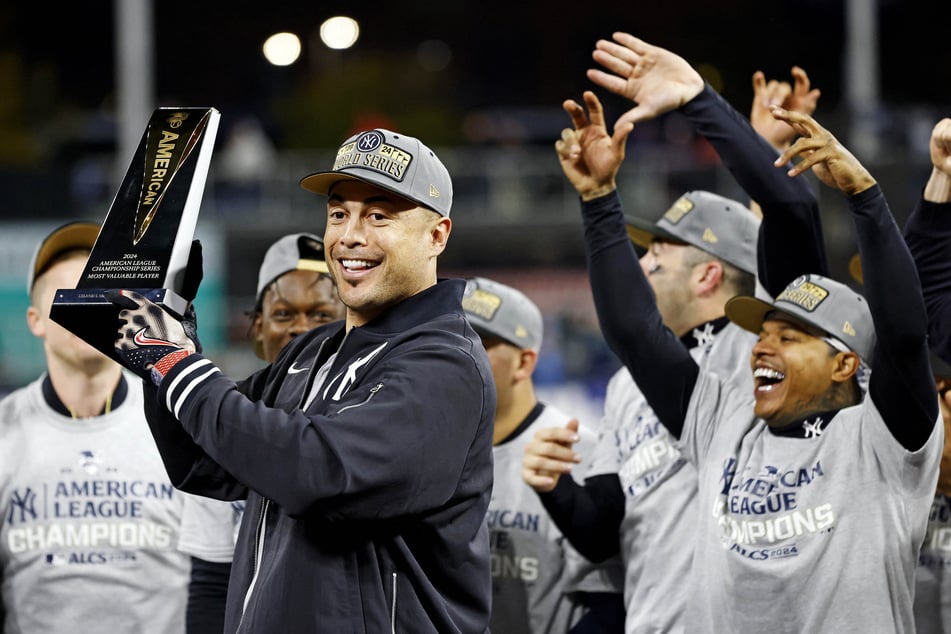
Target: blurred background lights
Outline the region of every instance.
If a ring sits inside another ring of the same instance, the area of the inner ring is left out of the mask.
[[[270,64],[277,66],[286,66],[295,62],[301,54],[301,42],[297,35],[287,32],[281,32],[270,36],[264,43],[262,49],[265,57]]]
[[[359,25],[354,19],[343,16],[337,16],[328,19],[321,24],[320,29],[320,36],[322,41],[328,48],[335,49],[345,49],[351,47],[357,40],[359,36]]]
[[[421,42],[417,49],[417,58],[418,62],[423,69],[430,72],[437,72],[445,69],[449,64],[451,60],[451,51],[448,45],[444,41],[438,40],[428,40]]]

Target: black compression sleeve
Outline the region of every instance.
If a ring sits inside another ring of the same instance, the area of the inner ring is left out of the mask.
[[[663,324],[652,290],[641,268],[626,232],[625,221],[617,191],[606,196],[582,203],[587,263],[594,301],[602,332],[610,348],[626,367],[651,407],[671,434],[679,438],[692,392],[699,373],[699,368],[679,339]]]
[[[192,569],[188,592],[188,599],[186,617],[186,630],[188,634],[206,634],[223,632],[224,628],[225,610],[231,564],[211,562],[192,556]]]
[[[789,283],[801,274],[812,273],[827,275],[828,267],[817,199],[805,175],[792,178],[786,175],[787,168],[777,168],[772,164],[780,154],[753,129],[749,121],[706,84],[704,91],[680,108],[697,131],[713,145],[724,164],[747,194],[760,205],[764,216],[758,242],[758,276],[765,289],[774,297]]]
[[[951,364],[951,203],[933,203],[921,199],[906,222],[904,236],[915,262],[920,280],[929,322],[929,346],[945,361]]]
[[[927,337],[927,317],[918,277],[912,257],[893,218],[880,188],[877,184],[871,188],[847,199],[854,220],[863,268],[864,291],[874,323],[877,340],[871,366],[869,393],[893,436],[909,451],[919,450],[930,436],[938,414],[937,396],[928,358]]]
[[[579,485],[569,476],[561,476],[554,490],[548,493],[540,493],[539,497],[552,519],[575,549],[590,561],[601,562],[620,552],[619,532],[624,513],[625,500],[617,474],[605,474],[586,479],[584,486]]]

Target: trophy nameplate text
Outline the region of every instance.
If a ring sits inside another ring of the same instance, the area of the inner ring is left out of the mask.
[[[104,291],[110,289],[130,289],[142,294],[180,316],[186,312],[188,301],[180,294],[221,113],[213,108],[159,108],[154,111],[124,179],[104,221],[76,289],[57,289],[50,313],[52,319],[113,359],[117,359],[114,347],[118,329],[118,307],[104,297]]]

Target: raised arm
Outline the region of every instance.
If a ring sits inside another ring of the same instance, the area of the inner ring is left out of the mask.
[[[937,397],[928,359],[926,310],[913,259],[890,212],[881,190],[872,176],[838,140],[809,116],[774,108],[774,116],[791,124],[801,137],[776,160],[777,167],[798,156],[802,160],[787,172],[792,177],[812,169],[824,183],[845,193],[854,220],[862,262],[865,294],[874,323],[877,341],[871,362],[872,372],[868,391],[892,434],[903,446],[912,451],[921,448],[930,436],[938,414]]]
[[[947,363],[951,363],[951,118],[944,118],[935,125],[932,131],[930,143],[930,152],[933,168],[920,200],[908,218],[904,232],[905,239],[916,263],[929,320],[929,338],[931,349]]]
[[[624,216],[616,188],[616,175],[624,158],[626,140],[633,127],[631,122],[615,126],[613,137],[607,134],[601,104],[593,92],[585,91],[584,99],[588,112],[572,99],[563,105],[575,126],[564,130],[555,148],[563,171],[581,197],[587,260],[593,295],[602,331],[609,346],[627,368],[660,419],[672,434],[679,437],[688,401],[698,374],[698,367],[676,336],[665,327],[654,300],[654,296],[627,235]]]
[[[762,101],[781,100],[794,109],[809,113],[814,110],[818,92],[810,88],[808,77],[802,69],[794,68],[795,88],[781,82],[766,83],[761,73],[754,77],[754,103],[752,115],[756,125],[770,136],[769,142],[763,138],[749,121],[712,89],[686,60],[672,52],[625,33],[614,33],[613,41],[599,40],[592,57],[606,70],[589,69],[588,77],[595,83],[638,104],[619,118],[615,128],[629,122],[639,122],[676,109],[689,120],[697,132],[709,141],[739,184],[761,208],[764,219],[758,243],[759,279],[769,293],[776,295],[792,280],[804,273],[827,273],[828,268],[817,200],[805,179],[788,179],[772,167],[778,150],[773,146],[786,144],[795,134],[790,126],[769,116],[769,125],[764,117]]]

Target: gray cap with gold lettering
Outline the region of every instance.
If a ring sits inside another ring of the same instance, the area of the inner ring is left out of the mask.
[[[334,184],[342,180],[358,180],[380,187],[445,216],[449,216],[453,192],[451,178],[447,170],[435,153],[416,138],[383,129],[376,129],[361,132],[349,138],[339,148],[331,171],[318,172],[305,177],[299,182],[304,189],[317,193],[327,195]]]
[[[862,360],[869,363],[876,340],[873,321],[868,305],[864,297],[844,284],[817,274],[802,275],[789,284],[772,303],[748,296],[738,296],[731,299],[724,305],[727,318],[741,327],[754,333],[759,333],[763,322],[771,311],[778,311],[821,330],[859,355]]]
[[[543,335],[543,317],[537,305],[519,290],[495,281],[480,277],[475,277],[468,280],[462,302],[467,317],[474,330],[481,336],[488,336],[501,339],[522,349],[540,349]]]
[[[691,191],[681,195],[656,223],[628,215],[626,219],[628,234],[633,243],[647,249],[654,238],[692,245],[725,261],[745,272],[756,274],[757,270],[756,250],[760,220],[753,212],[739,202],[705,191]]]

